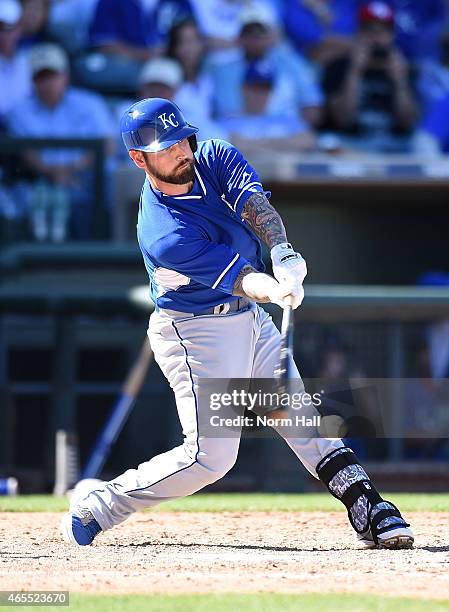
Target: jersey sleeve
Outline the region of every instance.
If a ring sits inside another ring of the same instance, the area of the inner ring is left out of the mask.
[[[246,200],[255,192],[264,192],[268,197],[272,196],[270,192],[265,191],[259,178],[253,167],[248,163],[240,152],[234,146],[227,142],[222,140],[212,140],[212,154],[209,158],[209,164],[213,165],[212,169],[219,182],[222,193],[222,198],[229,207],[240,217]]]
[[[204,285],[231,295],[233,287],[238,274],[245,265],[249,265],[248,261],[232,248],[226,245],[215,243],[205,238],[198,232],[192,232],[191,228],[186,226],[179,226],[176,231],[159,239],[151,248],[151,253],[157,265],[182,274]]]

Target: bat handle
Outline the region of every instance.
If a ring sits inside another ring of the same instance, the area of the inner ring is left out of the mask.
[[[281,326],[281,335],[288,335],[290,331],[291,322],[292,314],[292,310],[293,298],[290,296],[288,296],[284,299],[283,314]]]
[[[281,328],[280,349],[280,357],[279,364],[274,373],[275,377],[280,380],[286,380],[289,376],[289,360],[292,353],[293,339],[293,317],[292,300],[291,296],[287,296],[284,300]]]

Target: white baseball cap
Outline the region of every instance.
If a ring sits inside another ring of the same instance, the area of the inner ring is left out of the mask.
[[[50,43],[46,43],[37,45],[31,49],[29,57],[32,74],[34,75],[43,70],[49,70],[57,72],[65,72],[68,68],[68,60],[65,51],[58,45]]]
[[[15,26],[19,21],[22,15],[22,8],[18,0],[0,0],[0,22],[8,25],[9,26]]]
[[[259,24],[264,26],[267,28],[277,27],[278,23],[275,13],[268,5],[261,2],[256,2],[248,5],[243,8],[239,16],[240,25],[241,29],[250,24]]]
[[[174,59],[163,57],[152,59],[145,63],[141,71],[139,79],[140,86],[150,83],[161,83],[170,87],[176,89],[180,86],[183,80],[183,72],[179,63]]]

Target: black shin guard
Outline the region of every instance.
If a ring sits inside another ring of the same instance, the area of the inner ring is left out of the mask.
[[[356,532],[363,535],[370,530],[374,544],[378,544],[378,535],[396,526],[407,526],[398,509],[391,503],[382,499],[355,455],[349,447],[343,447],[333,451],[321,460],[316,467],[318,477],[327,487],[330,493],[344,504],[347,508],[349,521]]]

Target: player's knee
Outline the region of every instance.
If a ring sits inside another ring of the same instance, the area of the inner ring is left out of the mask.
[[[214,476],[214,480],[221,479],[223,477],[232,469],[236,462],[237,456],[230,456],[215,465],[213,472]]]
[[[229,445],[226,449],[220,448],[202,454],[200,450],[197,460],[207,473],[211,483],[221,478],[232,469],[237,459],[238,453],[238,445]]]

